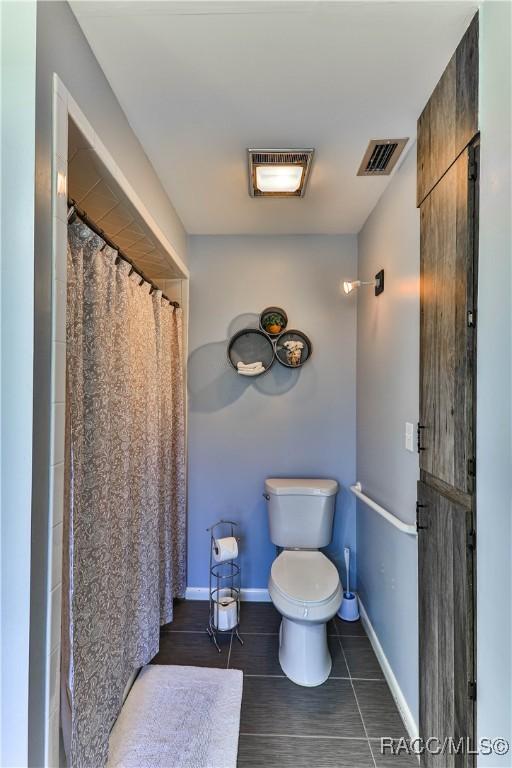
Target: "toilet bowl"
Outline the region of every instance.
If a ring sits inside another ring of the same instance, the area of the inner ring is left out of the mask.
[[[322,684],[329,676],[332,664],[327,641],[327,623],[337,612],[342,602],[342,587],[337,569],[319,549],[328,545],[332,537],[335,503],[338,486],[337,480],[318,478],[268,478],[265,482],[265,497],[268,503],[269,530],[272,542],[283,550],[273,562],[269,579],[269,593],[273,603],[282,616],[279,639],[279,658],[282,670],[294,682],[303,686],[316,686]]]
[[[279,659],[282,670],[289,679],[302,686],[316,686],[322,684],[330,674],[332,663],[327,641],[327,623],[337,612],[342,602],[342,587],[337,569],[325,555],[318,551],[304,550],[285,550],[277,557],[272,566],[269,582],[269,593],[273,603],[282,616],[279,638]]]

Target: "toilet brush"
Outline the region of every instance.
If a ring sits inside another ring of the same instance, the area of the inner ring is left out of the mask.
[[[347,588],[345,592],[344,590],[342,603],[338,614],[342,620],[349,621],[355,621],[359,619],[358,601],[356,595],[350,591],[349,587],[350,559],[350,548],[345,547],[344,551],[347,579]]]

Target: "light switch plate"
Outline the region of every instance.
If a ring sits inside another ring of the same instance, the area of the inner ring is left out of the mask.
[[[414,452],[414,442],[413,438],[414,432],[414,427],[413,423],[407,422],[405,424],[405,449],[411,452]]]

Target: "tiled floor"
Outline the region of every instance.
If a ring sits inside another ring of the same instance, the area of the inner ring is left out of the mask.
[[[418,768],[418,763],[414,757],[380,755],[380,737],[407,737],[406,731],[361,623],[346,623],[336,618],[328,624],[329,644],[333,661],[331,676],[321,687],[307,688],[295,685],[283,675],[278,658],[278,635],[280,616],[270,603],[242,603],[240,633],[244,641],[243,647],[229,635],[223,635],[220,654],[205,633],[209,606],[201,601],[176,602],[174,621],[162,628],[160,650],[153,663],[237,668],[245,672],[241,718],[238,763],[239,768],[391,768]]]

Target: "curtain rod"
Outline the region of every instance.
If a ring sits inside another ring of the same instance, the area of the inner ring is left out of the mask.
[[[125,261],[130,265],[131,269],[129,273],[130,275],[134,272],[141,277],[141,283],[146,282],[151,285],[150,294],[155,290],[161,290],[153,281],[144,275],[144,274],[124,252],[115,243],[87,214],[84,210],[79,207],[75,200],[68,198],[68,222],[75,215],[83,221],[92,231],[103,239],[105,243],[118,252],[116,259],[116,264],[120,258]],[[162,298],[168,301],[170,305],[176,308],[180,307],[179,302],[171,301],[162,291]]]

